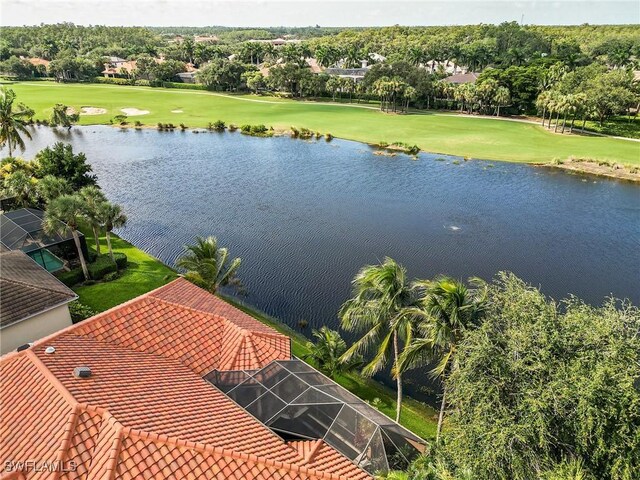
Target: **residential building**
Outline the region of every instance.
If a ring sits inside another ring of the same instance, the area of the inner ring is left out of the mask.
[[[24,470],[8,478],[212,479],[363,480],[377,467],[384,469],[394,464],[385,455],[402,456],[423,446],[419,439],[302,362],[291,357],[290,339],[180,277],[171,283],[39,341],[27,349],[0,357],[3,444],[0,450],[0,460],[6,468],[13,460],[32,459],[75,468],[71,473],[45,475]],[[280,420],[274,424],[262,420],[273,415]]]
[[[475,83],[479,76],[479,74],[474,72],[468,72],[466,73],[460,73],[449,76],[443,79],[442,81],[454,84]]]
[[[136,68],[137,61],[129,61],[122,59],[118,57],[110,57],[108,62],[104,64],[104,69],[101,73],[108,78],[129,77],[133,73]]]
[[[78,298],[75,293],[21,251],[0,253],[0,353],[4,354],[24,345],[37,340],[59,330],[72,325],[68,304]]]

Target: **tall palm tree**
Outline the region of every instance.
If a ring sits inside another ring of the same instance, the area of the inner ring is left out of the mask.
[[[235,258],[229,262],[228,259],[229,253],[227,248],[219,247],[215,237],[210,236],[206,238],[200,237],[196,237],[196,244],[185,246],[186,253],[176,261],[176,265],[180,268],[186,270],[185,278],[212,293],[216,293],[219,288],[230,284],[235,285],[239,284],[236,273],[241,263],[241,258]]]
[[[387,257],[382,264],[364,266],[353,280],[353,297],[344,303],[339,313],[342,326],[345,330],[362,333],[361,337],[342,356],[343,361],[349,361],[355,354],[365,354],[373,349],[374,353],[372,360],[364,366],[362,373],[367,376],[371,376],[383,369],[392,357],[393,374],[397,384],[397,398],[396,421],[400,418],[402,403],[402,369],[399,365],[400,341],[408,343],[412,340],[413,321],[411,316],[406,314],[407,308],[415,306],[417,298],[414,289],[406,277],[406,270],[392,259]]]
[[[363,358],[359,355],[355,355],[348,361],[341,361],[341,356],[347,351],[347,346],[345,342],[337,331],[329,329],[326,325],[317,330],[313,330],[312,334],[316,341],[307,343],[310,353],[304,357],[306,359],[313,360],[319,370],[329,377],[334,378],[339,373],[351,371],[359,367],[363,364]]]
[[[494,96],[494,101],[497,107],[496,112],[496,116],[500,116],[500,107],[509,105],[510,99],[510,91],[505,87],[501,86],[496,89]]]
[[[461,282],[449,277],[439,277],[432,281],[418,281],[413,286],[424,292],[417,308],[408,308],[406,314],[419,320],[417,327],[418,334],[408,343],[401,355],[398,364],[400,369],[404,371],[436,362],[435,367],[431,370],[430,374],[443,380],[449,374],[455,361],[455,353],[465,331],[478,324],[482,316],[486,299],[486,285],[481,279],[471,279],[474,288],[469,289]],[[444,386],[437,428],[436,443],[439,439],[446,405],[446,382]]]
[[[81,245],[78,232],[79,225],[85,214],[85,202],[78,194],[73,195],[63,195],[50,202],[46,210],[43,225],[44,230],[49,233],[65,233],[70,229],[76,248],[84,276],[87,281],[90,278],[86,262]]]
[[[100,238],[100,232],[101,220],[100,216],[101,210],[101,204],[107,201],[106,197],[100,189],[96,186],[87,186],[80,189],[79,194],[85,204],[85,217],[92,229],[96,247],[96,251],[99,256],[101,254],[99,238]]]
[[[104,227],[106,234],[107,247],[112,261],[115,263],[111,242],[111,233],[114,228],[120,228],[126,225],[127,219],[126,215],[124,214],[120,205],[114,204],[108,202],[104,202],[99,206],[98,217],[102,226]]]
[[[50,124],[53,126],[61,126],[66,128],[70,130],[73,124],[79,120],[79,114],[75,113],[72,114],[68,113],[68,106],[58,103],[53,108],[52,113],[50,119]]]
[[[21,134],[31,140],[31,135],[26,126],[34,112],[22,104],[19,104],[15,110],[13,106],[16,95],[14,91],[10,89],[2,88],[0,91],[0,148],[8,144],[9,157],[12,157],[13,150],[17,147],[23,152],[25,148],[25,144]]]

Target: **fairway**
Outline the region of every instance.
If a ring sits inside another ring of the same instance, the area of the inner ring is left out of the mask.
[[[35,118],[48,118],[54,103],[63,103],[79,111],[83,105],[107,109],[107,114],[81,116],[80,125],[107,124],[111,118],[122,113],[121,109],[147,110],[148,114],[128,117],[131,123],[137,120],[148,126],[154,126],[159,122],[183,123],[189,127],[205,127],[210,122],[222,120],[229,124],[263,124],[279,129],[287,129],[292,126],[303,127],[342,138],[370,143],[387,142],[402,142],[418,145],[423,151],[463,156],[478,159],[541,163],[573,156],[613,161],[631,165],[640,165],[640,143],[628,140],[600,137],[555,134],[537,125],[511,121],[425,112],[406,115],[384,114],[374,107],[366,106],[305,102],[246,95],[234,96],[205,91],[90,84],[59,84],[48,82],[26,82],[11,85],[19,100],[36,111]]]

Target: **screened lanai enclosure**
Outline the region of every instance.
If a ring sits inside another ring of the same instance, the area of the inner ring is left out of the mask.
[[[31,257],[44,268],[51,272],[57,271],[63,267],[63,262],[60,258],[75,258],[76,250],[70,230],[60,221],[60,227],[54,232],[45,232],[43,228],[44,211],[32,208],[23,208],[0,214],[0,246],[3,251],[10,250],[21,250]],[[79,233],[81,247],[85,255],[88,254],[85,240],[83,235]]]
[[[212,371],[204,377],[227,395],[268,427],[286,439],[321,439],[370,473],[406,468],[409,462],[424,450],[424,441],[304,362],[295,359],[287,361],[274,361],[260,370],[248,371]]]

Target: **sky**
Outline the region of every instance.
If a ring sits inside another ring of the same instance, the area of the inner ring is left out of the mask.
[[[561,25],[586,23],[595,24],[640,24],[640,0],[532,0],[528,1],[508,0],[257,0],[0,0],[0,25],[33,25],[43,23],[71,22],[82,25],[207,26],[234,26],[257,27],[282,26],[339,26],[439,25],[493,23],[516,21],[531,24]]]

